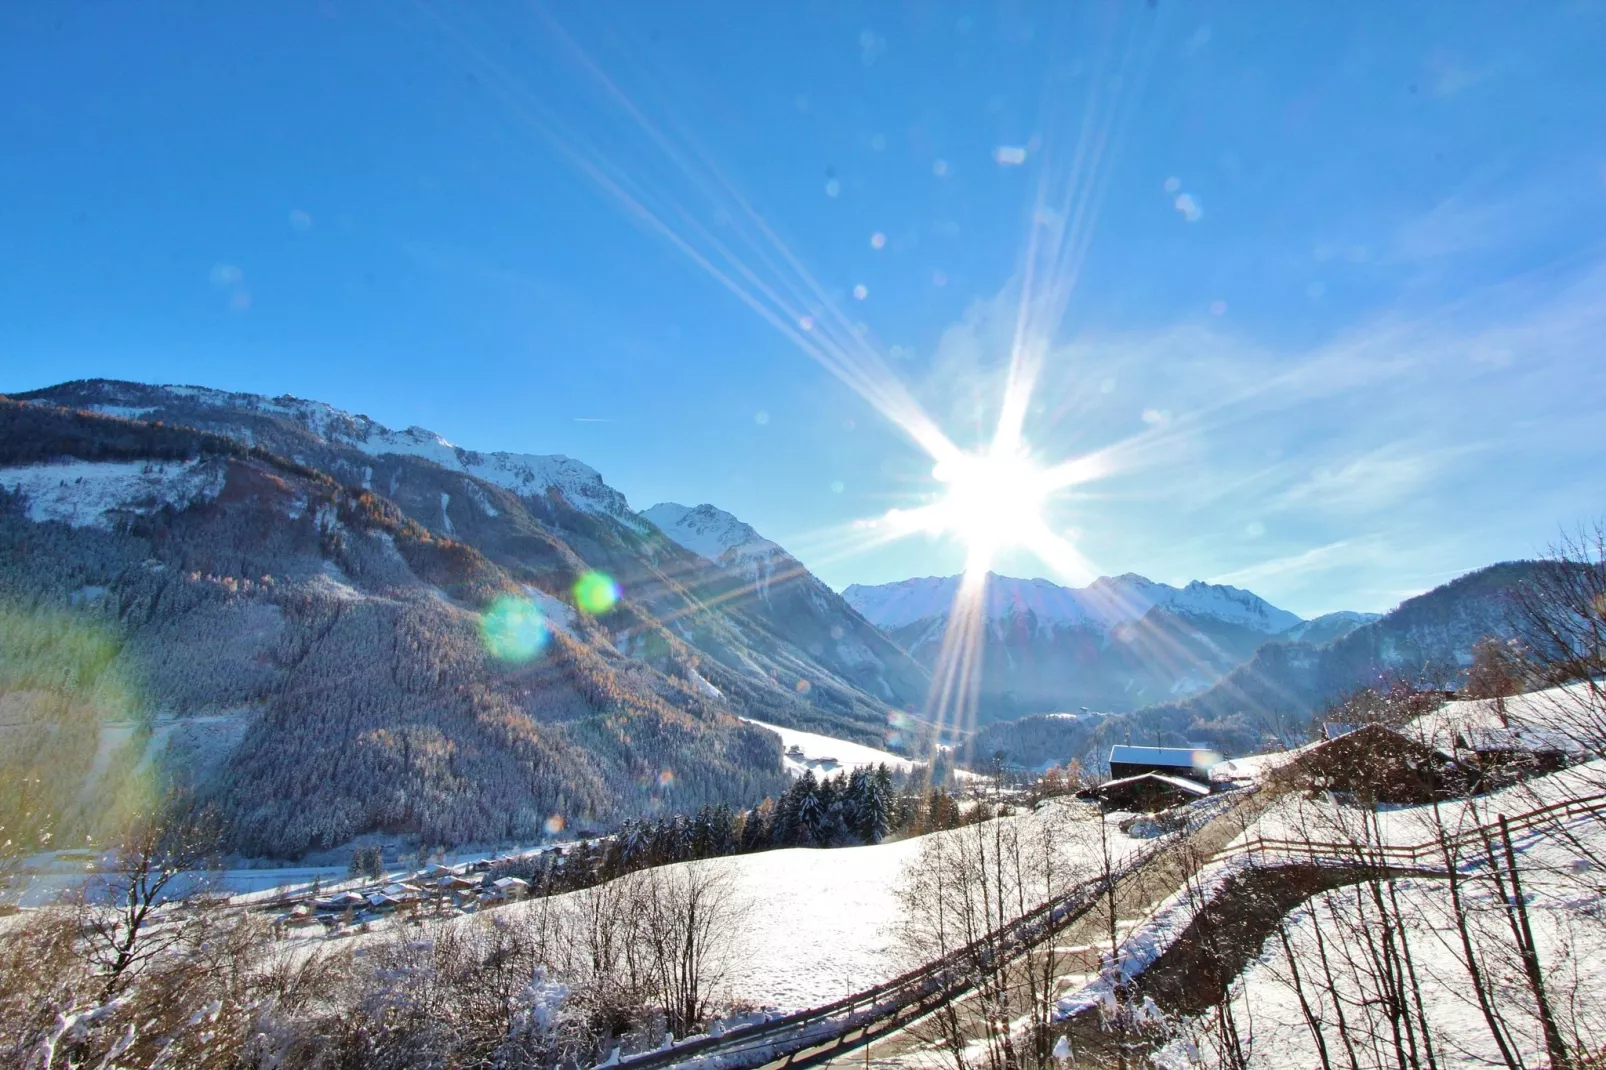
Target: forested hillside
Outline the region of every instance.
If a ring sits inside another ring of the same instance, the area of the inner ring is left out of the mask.
[[[862,637],[821,629],[817,612],[796,612],[797,604],[827,593],[847,615],[853,612],[798,565],[761,588],[679,545],[640,515],[596,471],[568,457],[483,452],[459,447],[420,427],[398,431],[316,401],[90,379],[17,396],[23,400],[199,428],[312,467],[344,486],[373,490],[429,532],[475,548],[517,581],[566,590],[578,568],[602,570],[618,583],[629,611],[653,624],[632,630],[624,618],[610,626],[625,653],[646,659],[673,675],[693,667],[742,711],[764,720],[875,743],[885,726],[888,705],[907,709],[925,700],[926,670],[869,627]],[[659,635],[672,634],[698,655],[694,663],[666,658]]]
[[[537,838],[550,820],[598,826],[650,811],[750,803],[785,789],[778,739],[732,714],[872,736],[887,707],[740,617],[708,609],[673,576],[692,557],[651,531],[575,505],[561,492],[521,495],[421,458],[371,457],[372,474],[340,467],[341,458],[271,421],[250,436],[222,436],[166,423],[0,400],[0,589],[13,634],[53,636],[7,654],[5,781],[37,785],[37,803],[69,820],[62,831],[89,830],[112,808],[137,805],[167,769],[189,778],[225,810],[239,851],[291,856],[379,828],[438,844]],[[624,597],[586,612],[571,592],[595,568],[612,572]],[[77,667],[57,664],[67,649],[91,650]],[[411,515],[428,504],[439,513],[434,529]]]

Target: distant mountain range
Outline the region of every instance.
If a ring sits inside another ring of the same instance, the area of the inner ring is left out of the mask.
[[[1493,565],[1458,578],[1357,625],[1342,620],[1342,634],[1332,639],[1323,617],[1291,629],[1256,648],[1252,655],[1199,694],[1126,712],[1047,713],[983,725],[969,744],[971,760],[983,765],[1000,750],[1012,764],[1033,768],[1075,760],[1097,768],[1113,743],[1132,742],[1211,746],[1231,755],[1296,743],[1308,738],[1313,719],[1324,706],[1361,687],[1386,687],[1395,680],[1430,689],[1457,686],[1476,642],[1486,636],[1512,634],[1508,613],[1512,592],[1530,579],[1540,564],[1520,561]]]
[[[1101,578],[1084,588],[1068,588],[1040,579],[1024,580],[988,574],[979,718],[989,720],[1084,707],[1101,711],[1127,711],[1203,691],[1250,657],[1261,645],[1272,639],[1303,639],[1315,643],[1329,642],[1377,617],[1373,614],[1341,612],[1306,621],[1240,588],[1194,581],[1181,589],[1133,574]],[[852,585],[843,592],[847,602],[929,667],[935,666],[960,583],[960,577],[914,579],[877,586]]]

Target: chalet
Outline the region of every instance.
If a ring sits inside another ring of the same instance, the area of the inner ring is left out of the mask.
[[[1598,721],[1586,690],[1576,686],[1502,698],[1453,701],[1414,720],[1403,729],[1408,736],[1450,754],[1476,773],[1480,790],[1488,790],[1527,777],[1551,772],[1595,756],[1584,742]]]
[[[1296,788],[1353,795],[1369,803],[1418,805],[1459,795],[1467,789],[1465,771],[1449,754],[1380,724],[1372,723],[1300,751],[1299,756],[1276,771],[1277,778]]]
[[[1176,776],[1150,771],[1131,776],[1109,780],[1078,793],[1080,798],[1098,802],[1104,810],[1143,813],[1153,813],[1193,801],[1211,794],[1210,786],[1191,777]]]
[[[1119,745],[1112,746],[1108,762],[1112,779],[1121,780],[1149,773],[1192,780],[1208,786],[1210,768],[1221,760],[1221,755],[1214,751],[1202,748]]]
[[[498,894],[505,898],[521,898],[528,893],[529,883],[517,877],[506,876],[492,882],[492,886]]]
[[[289,926],[298,927],[311,924],[316,920],[312,905],[308,903],[297,903],[280,921]]]

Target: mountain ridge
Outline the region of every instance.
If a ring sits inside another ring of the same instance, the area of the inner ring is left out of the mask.
[[[1108,627],[1135,621],[1157,605],[1178,611],[1212,616],[1273,635],[1302,623],[1297,615],[1282,610],[1249,591],[1226,585],[1215,585],[1196,580],[1179,589],[1134,573],[1099,577],[1083,588],[1067,587],[1042,578],[1024,579],[987,573],[988,618],[997,619],[1028,610],[1047,623],[1096,623]],[[881,585],[849,585],[842,595],[872,622],[884,628],[902,628],[918,622],[947,616],[962,578],[958,576],[918,578]]]
[[[1065,587],[1044,579],[1020,579],[987,574],[978,717],[981,722],[1084,707],[1123,712],[1203,691],[1249,658],[1260,646],[1296,629],[1313,625],[1244,589],[1195,581],[1178,588],[1133,573],[1100,577],[1082,588]],[[853,585],[843,591],[847,601],[929,667],[936,668],[960,576],[920,578],[877,586]],[[1353,614],[1321,624],[1321,634],[1337,636],[1360,622]]]

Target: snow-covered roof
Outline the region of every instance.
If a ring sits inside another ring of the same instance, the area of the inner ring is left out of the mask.
[[[1158,747],[1118,744],[1112,746],[1109,758],[1110,763],[1163,765],[1184,768],[1207,768],[1222,760],[1217,752],[1201,748]]]
[[[1287,750],[1247,755],[1222,761],[1211,767],[1210,774],[1213,780],[1257,780],[1269,771],[1292,762],[1305,752],[1315,747],[1319,743],[1312,743]]]
[[[1477,750],[1552,750],[1582,756],[1590,751],[1585,741],[1606,726],[1606,704],[1602,703],[1600,693],[1584,682],[1505,698],[1450,701],[1404,726],[1403,735],[1448,752],[1466,748]]]
[[[1150,780],[1188,792],[1197,796],[1203,796],[1211,793],[1211,789],[1207,786],[1186,778],[1175,777],[1153,772],[1149,772],[1128,777],[1106,781],[1092,790],[1097,791],[1117,787],[1132,785],[1145,780]]]

